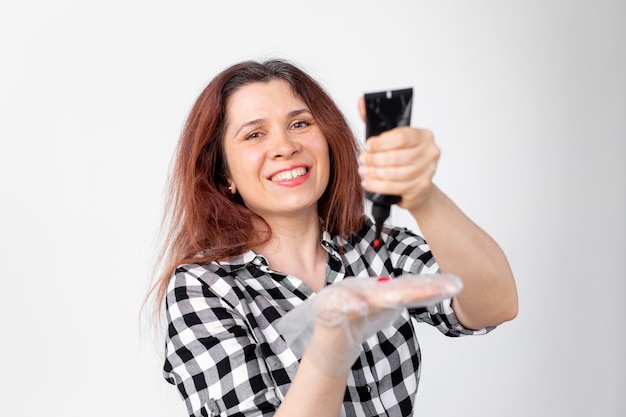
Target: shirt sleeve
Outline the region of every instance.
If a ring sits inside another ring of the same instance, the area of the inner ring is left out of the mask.
[[[410,310],[411,315],[415,317],[419,321],[432,325],[437,328],[440,332],[447,336],[454,337],[469,335],[480,335],[488,333],[496,327],[489,327],[475,330],[464,327],[458,320],[451,304],[452,299],[446,299],[435,305],[425,308]]]
[[[216,294],[211,288],[188,271],[179,268],[172,277],[166,298],[167,333],[165,351],[164,377],[170,383],[176,385],[185,403],[190,416],[271,416],[280,402],[278,391],[273,384],[264,360],[260,354],[260,348],[249,331],[245,316],[232,301],[235,297],[225,298]],[[229,285],[218,277],[217,290]],[[229,286],[227,290],[232,293],[233,289]]]
[[[406,229],[396,229],[392,246],[394,250],[392,254],[394,264],[401,270],[395,273],[428,274],[434,274],[440,272],[438,264],[433,256],[429,246],[422,237]],[[435,305],[424,308],[410,310],[411,315],[419,321],[432,325],[446,336],[455,337],[467,335],[480,335],[488,333],[496,327],[491,327],[475,330],[464,327],[459,321],[452,307],[452,299],[447,299]]]

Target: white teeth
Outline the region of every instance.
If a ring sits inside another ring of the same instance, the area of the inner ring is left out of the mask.
[[[271,181],[284,181],[289,180],[305,175],[307,171],[305,167],[300,167],[289,171],[284,171],[279,173],[275,175],[270,178]]]

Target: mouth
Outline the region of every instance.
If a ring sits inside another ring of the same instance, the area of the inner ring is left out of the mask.
[[[288,181],[306,175],[308,171],[308,169],[304,167],[298,167],[293,169],[280,172],[268,178],[273,182]]]

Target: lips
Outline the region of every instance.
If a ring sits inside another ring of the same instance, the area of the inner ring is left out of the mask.
[[[290,170],[282,171],[270,177],[270,180],[274,182],[287,181],[306,175],[308,170],[304,167],[298,167]]]

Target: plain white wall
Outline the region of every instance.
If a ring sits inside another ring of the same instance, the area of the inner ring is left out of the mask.
[[[54,1],[2,2],[0,9],[0,177],[2,204],[0,220],[0,263],[3,276],[0,309],[3,391],[0,408],[2,416],[169,416],[186,414],[175,390],[161,379],[160,341],[139,318],[140,305],[148,287],[168,163],[187,112],[205,84],[222,68],[244,59],[278,56],[296,61],[323,83],[342,108],[360,136],[364,132],[354,105],[359,95],[370,90],[414,86],[414,124],[432,129],[443,154],[435,181],[506,250],[517,278],[520,300],[520,317],[485,337],[448,339],[424,325],[420,330],[424,362],[416,415],[463,416],[620,416],[626,414],[624,342],[626,245],[626,4],[622,1],[360,1],[183,1]],[[392,216],[397,223],[414,224],[401,211]]]

